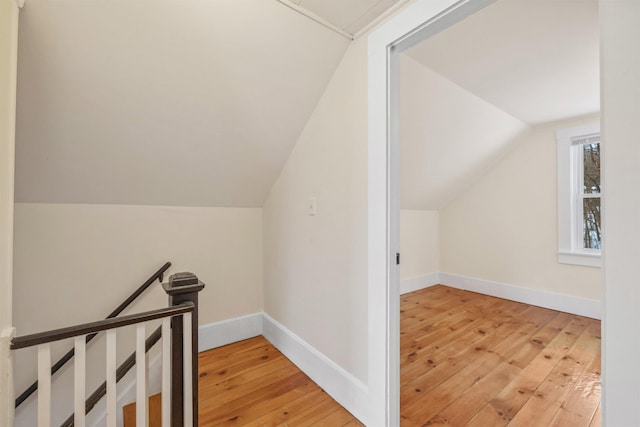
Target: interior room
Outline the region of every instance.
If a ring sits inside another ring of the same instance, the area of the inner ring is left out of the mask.
[[[574,252],[584,252],[584,259],[567,259],[561,233],[562,197],[568,202],[577,196],[562,191],[564,168],[569,168],[569,160],[562,156],[559,132],[591,125],[599,138],[600,107],[598,2],[534,2],[510,0],[495,3],[398,55],[399,83],[400,208],[401,376],[401,413],[403,422],[462,425],[474,418],[496,417],[494,426],[531,415],[532,404],[518,403],[503,390],[521,387],[521,369],[510,370],[520,364],[524,373],[533,370],[522,358],[534,364],[544,357],[561,359],[555,354],[545,354],[545,347],[557,337],[552,333],[545,338],[545,326],[560,332],[571,322],[584,324],[578,335],[587,329],[598,349],[583,362],[594,364],[582,383],[567,385],[579,389],[587,402],[546,402],[546,411],[536,410],[540,425],[590,425],[600,399],[600,323],[588,319],[601,319],[601,276],[598,244],[574,244]],[[537,323],[525,342],[501,351],[488,372],[474,372],[475,383],[457,379],[455,373],[481,353],[492,353],[504,345],[485,337],[499,324],[517,321]],[[501,319],[505,306],[494,309],[478,308],[489,301],[454,291],[459,289],[579,315],[552,327],[560,318],[548,317],[532,321],[516,311]],[[481,349],[446,373],[416,368],[453,361],[472,348]],[[599,199],[594,213],[580,205],[573,208],[577,219],[595,213],[595,234],[600,235]],[[552,370],[538,369],[538,382],[527,386],[533,395]],[[444,285],[459,307],[443,304],[443,290],[432,285]],[[515,353],[541,340],[546,340],[524,357]],[[440,330],[446,330],[452,342],[437,338]],[[427,413],[421,396],[432,396]],[[483,332],[465,338],[474,327]],[[580,239],[590,237],[589,223]],[[487,320],[495,326],[476,326]],[[579,414],[567,415],[571,407]],[[482,384],[494,381],[493,388]],[[473,398],[477,407],[468,405]],[[472,396],[476,387],[480,396]]]
[[[320,425],[379,426],[476,423],[483,415],[504,424],[536,413],[544,423],[571,420],[611,426],[640,425],[639,304],[640,249],[637,124],[640,92],[640,4],[635,0],[156,0],[0,0],[0,427],[65,425],[124,426],[126,406],[139,426],[158,414],[169,425]],[[598,319],[602,319],[602,382],[591,381],[587,403],[578,410],[558,389],[523,392],[517,412],[503,405],[502,391],[518,394],[519,379],[531,364],[557,374],[557,356],[575,357],[574,348],[590,347],[592,358],[576,360],[597,377],[599,347],[595,348]],[[441,362],[445,352],[422,359],[439,340],[432,335],[404,343],[400,326],[434,321],[457,330],[441,336],[484,358]],[[471,383],[428,376],[455,362],[468,368],[466,379],[501,378]],[[398,320],[400,302],[425,308],[428,313]],[[456,21],[455,25],[410,48],[428,29]],[[600,131],[602,136],[602,193],[593,172],[599,163]],[[461,404],[473,406],[473,419],[456,418]],[[424,361],[409,377],[401,371],[414,358]],[[52,375],[52,366],[70,350],[69,363]],[[446,400],[433,390],[456,383]],[[522,338],[495,343],[493,338],[522,332]],[[572,345],[555,340],[553,332],[575,339]],[[401,412],[408,398],[418,417]],[[468,323],[465,312],[485,316]],[[475,388],[485,394],[470,404]]]

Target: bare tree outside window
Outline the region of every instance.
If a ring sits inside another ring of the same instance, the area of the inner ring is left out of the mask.
[[[583,184],[582,189],[583,229],[583,240],[585,249],[601,249],[601,235],[600,170],[600,143],[582,145],[583,156]]]

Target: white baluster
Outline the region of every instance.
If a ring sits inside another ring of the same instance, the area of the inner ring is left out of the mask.
[[[75,346],[74,361],[74,427],[85,427],[85,422],[86,376],[86,341],[85,336],[80,336],[75,338],[74,342]]]
[[[148,408],[147,391],[146,355],[145,346],[146,330],[144,322],[137,325],[136,344],[136,426],[141,427],[148,427]]]
[[[116,352],[116,347],[117,343],[116,336],[116,329],[106,331],[106,388],[107,394],[106,398],[107,406],[107,427],[116,427],[117,413],[117,408],[116,369],[117,369]]]
[[[193,426],[193,408],[192,403],[193,399],[192,386],[192,317],[191,313],[185,313],[183,316],[183,363],[184,369],[183,373],[184,379],[184,390],[183,394],[184,410],[184,423],[185,427],[189,427]]]
[[[171,318],[167,317],[162,320],[162,384],[162,427],[170,427],[171,415],[171,335]]]
[[[51,352],[50,343],[38,345],[38,427],[50,427],[51,423]]]

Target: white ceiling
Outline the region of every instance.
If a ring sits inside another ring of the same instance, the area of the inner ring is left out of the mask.
[[[17,141],[16,154],[16,201],[23,202],[134,204],[198,206],[261,206],[350,41],[274,0],[230,0],[200,1],[154,0],[152,8],[147,0],[29,0],[20,15]]]
[[[499,0],[493,4],[452,27],[447,29],[401,55],[400,72],[401,207],[405,209],[440,209],[471,185],[500,159],[527,130],[528,126],[595,113],[599,111],[599,55],[598,6],[596,0]]]
[[[350,41],[274,0],[227,0],[203,1],[155,0],[151,9],[147,0],[29,0],[21,13],[20,26],[16,179],[16,201],[27,202],[139,204],[195,206],[261,206],[347,47]],[[408,67],[418,85],[405,91],[404,109],[411,108],[411,119],[403,123],[403,208],[438,209],[469,185],[506,150],[526,125],[591,113],[598,110],[598,45],[596,0],[501,0],[407,53],[415,60]],[[298,5],[354,35],[388,7],[404,4],[402,0],[292,0]]]
[[[593,113],[599,111],[599,32],[597,0],[499,0],[456,25],[434,36],[407,52],[411,57],[472,93],[528,124],[538,124]]]
[[[290,2],[311,13],[322,18],[331,24],[352,36],[354,36],[381,15],[398,3],[406,3],[408,0],[280,0],[284,2]]]
[[[408,56],[402,54],[399,61],[400,81],[399,109],[400,161],[400,206],[404,209],[436,210],[445,206],[489,169],[498,158],[510,147],[512,143],[530,129],[526,124],[427,68]]]

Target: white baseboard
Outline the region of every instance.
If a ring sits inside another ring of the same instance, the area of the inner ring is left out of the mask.
[[[369,404],[367,386],[323,354],[307,343],[291,331],[265,313],[263,313],[263,336],[333,398],[365,425],[368,425]]]
[[[204,351],[247,339],[262,335],[263,325],[262,313],[254,313],[244,316],[230,319],[205,325],[199,327],[198,350],[200,352]]]
[[[301,370],[358,419],[366,424],[368,409],[368,401],[367,388],[363,383],[281,324],[265,313],[256,313],[206,325],[199,327],[199,351],[203,351],[257,336],[262,335]]]
[[[439,273],[432,273],[420,276],[401,280],[399,286],[399,291],[400,295],[415,291],[439,284],[440,282]]]
[[[562,294],[546,291],[472,278],[446,273],[440,273],[439,278],[441,284],[457,288],[533,305],[592,318],[597,319],[601,319],[601,302],[596,300]]]

